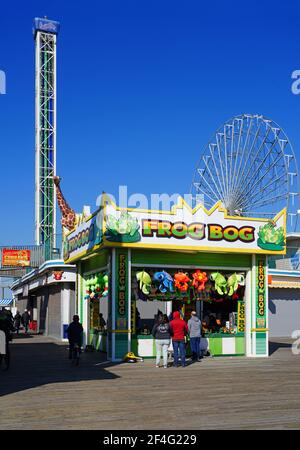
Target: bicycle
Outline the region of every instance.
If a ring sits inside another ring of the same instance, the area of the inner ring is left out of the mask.
[[[74,363],[77,367],[79,364],[79,362],[81,349],[80,345],[76,343],[75,342],[72,351],[72,366]]]

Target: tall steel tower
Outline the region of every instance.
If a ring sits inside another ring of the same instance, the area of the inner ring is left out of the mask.
[[[56,173],[56,38],[59,31],[59,23],[45,18],[34,18],[35,58],[35,241],[37,245],[45,244],[45,249],[46,257],[51,257],[51,249],[56,246],[56,197],[53,180],[53,177]]]

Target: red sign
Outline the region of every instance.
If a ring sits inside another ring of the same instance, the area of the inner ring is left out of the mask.
[[[54,271],[53,274],[55,280],[60,280],[62,279],[63,271]]]
[[[21,267],[30,266],[30,250],[21,250],[7,249],[3,249],[2,252],[2,266],[4,266],[17,267],[15,266]]]

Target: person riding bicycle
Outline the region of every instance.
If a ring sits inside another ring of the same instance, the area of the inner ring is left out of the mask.
[[[82,346],[83,329],[82,325],[79,321],[79,316],[74,314],[73,318],[73,322],[71,322],[67,329],[67,333],[69,342],[69,359],[72,359],[74,348],[76,344],[79,348],[79,352],[80,354],[81,344]]]

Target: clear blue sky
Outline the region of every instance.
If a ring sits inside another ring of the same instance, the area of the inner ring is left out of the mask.
[[[300,6],[290,0],[282,2],[271,0],[246,2],[238,1],[115,0],[105,1],[29,1],[23,2],[2,2],[0,18],[0,68],[7,73],[7,94],[0,97],[1,201],[0,244],[34,243],[34,43],[32,33],[32,18],[44,16],[62,22],[58,41],[58,106],[57,173],[63,177],[62,187],[68,200],[76,210],[81,211],[83,204],[90,204],[94,210],[96,196],[103,190],[116,193],[119,184],[126,184],[131,192],[188,192],[199,154],[217,127],[230,117],[246,112],[264,114],[279,123],[287,133],[298,155],[300,146],[299,128],[300,97],[291,93],[291,72],[300,68],[299,36]]]

